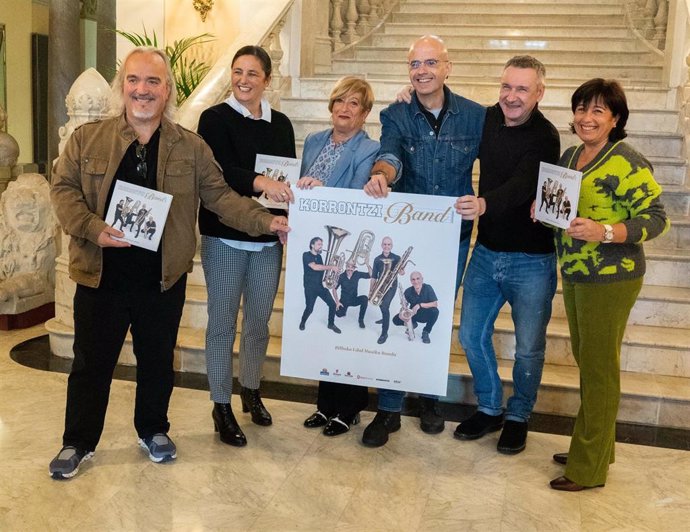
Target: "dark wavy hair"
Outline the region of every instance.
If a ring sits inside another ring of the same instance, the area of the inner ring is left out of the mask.
[[[272,65],[270,56],[262,47],[253,45],[248,45],[240,48],[235,54],[232,60],[231,67],[240,56],[250,55],[256,57],[261,64],[263,72],[268,79],[271,75],[272,69]]]
[[[584,83],[576,89],[571,98],[571,107],[573,114],[578,106],[582,105],[587,108],[598,101],[602,101],[611,111],[614,117],[618,117],[616,125],[609,134],[609,141],[613,142],[624,139],[627,135],[625,128],[629,115],[629,111],[625,94],[623,89],[619,82],[615,80],[606,80],[602,78],[594,78]],[[570,128],[572,133],[576,133],[572,122]]]

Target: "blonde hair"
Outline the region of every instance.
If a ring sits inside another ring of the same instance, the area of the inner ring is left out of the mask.
[[[164,111],[164,116],[169,120],[174,121],[177,109],[176,104],[176,100],[174,93],[176,85],[175,85],[172,71],[170,61],[166,54],[160,49],[150,46],[139,46],[134,48],[125,56],[117,73],[111,84],[110,115],[118,116],[124,113],[124,97],[125,65],[129,58],[135,54],[146,54],[157,55],[163,60],[166,70],[166,81],[168,88],[168,99]]]
[[[345,76],[338,81],[332,90],[329,99],[328,109],[331,113],[335,100],[343,98],[350,94],[354,94],[359,96],[362,107],[368,112],[372,109],[374,101],[374,96],[372,88],[368,82],[360,78],[353,76]]]

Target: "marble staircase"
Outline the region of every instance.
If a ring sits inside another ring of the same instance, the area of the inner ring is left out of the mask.
[[[628,140],[647,156],[655,168],[655,175],[664,188],[663,199],[672,220],[672,230],[646,246],[648,267],[644,288],[632,312],[624,341],[621,365],[623,397],[619,419],[623,421],[673,427],[690,427],[690,196],[685,149],[676,92],[663,87],[661,80],[664,59],[639,40],[624,24],[622,0],[578,0],[571,2],[488,0],[481,2],[457,0],[408,0],[402,3],[386,24],[359,45],[335,55],[331,68],[295,81],[292,94],[283,95],[281,108],[292,120],[300,146],[306,133],[328,127],[327,97],[335,81],[344,74],[359,74],[370,81],[378,101],[368,119],[367,132],[376,139],[380,133],[378,114],[407,80],[406,51],[413,38],[428,32],[445,36],[454,65],[448,84],[455,91],[484,105],[495,104],[502,65],[512,55],[529,52],[544,61],[547,69],[547,90],[540,108],[559,130],[563,149],[578,140],[569,131],[571,93],[582,81],[597,76],[618,78],[624,85],[631,110]],[[567,324],[559,288],[554,303],[554,314],[548,329],[547,361],[536,411],[574,416],[579,403],[578,376],[569,345]],[[204,332],[206,321],[206,292],[200,263],[190,277],[176,360],[177,370],[205,373]],[[447,400],[473,403],[471,375],[456,336],[460,313],[456,307]],[[510,392],[514,341],[509,309],[504,307],[497,322],[494,339],[506,392]],[[271,338],[265,370],[265,379],[301,383],[306,381],[279,376],[283,306],[282,283],[270,322]],[[48,324],[53,353],[71,356],[71,308],[56,305],[57,318]],[[69,301],[73,287],[66,279],[66,263],[58,260],[58,300]],[[122,362],[135,363],[129,341],[122,352]],[[366,319],[373,327],[373,314]]]
[[[282,99],[282,110],[291,117],[298,137],[328,127],[327,97],[334,83],[341,75],[357,73],[371,82],[378,102],[370,115],[366,131],[376,139],[380,134],[378,114],[407,80],[406,51],[412,39],[426,32],[438,34],[445,38],[454,67],[447,84],[457,92],[486,105],[496,103],[501,65],[514,54],[529,53],[543,61],[547,69],[547,91],[540,108],[559,129],[563,149],[578,141],[569,131],[571,93],[580,83],[594,76],[613,77],[623,82],[632,112],[628,125],[629,141],[648,157],[655,167],[655,175],[664,188],[663,199],[673,224],[669,233],[647,245],[648,272],[644,287],[630,318],[622,351],[622,386],[624,395],[619,418],[625,421],[672,426],[690,427],[690,251],[690,199],[684,141],[680,128],[675,92],[662,87],[663,58],[626,28],[621,0],[584,0],[557,3],[538,0],[523,2],[492,0],[482,2],[418,0],[403,2],[387,23],[367,40],[335,57],[331,68],[309,79],[300,79],[298,92]],[[569,347],[567,322],[559,287],[548,332],[547,363],[536,411],[573,415],[579,403],[577,370]],[[471,375],[457,340],[458,311],[456,307],[448,398],[472,404]],[[507,390],[511,385],[511,358],[514,347],[513,328],[507,306],[497,320],[494,340]],[[276,301],[276,313],[280,313],[281,300]]]

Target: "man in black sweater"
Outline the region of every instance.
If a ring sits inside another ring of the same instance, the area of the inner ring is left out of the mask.
[[[457,427],[454,435],[460,439],[475,439],[504,427],[497,446],[498,452],[515,455],[525,449],[529,417],[535,403],[543,369],[547,327],[551,314],[552,299],[556,288],[556,266],[552,230],[531,220],[530,209],[535,198],[540,160],[555,164],[559,158],[560,144],[558,132],[538,109],[538,102],[543,98],[545,69],[542,63],[530,56],[515,56],[507,62],[502,75],[498,103],[487,110],[479,153],[480,165],[479,195],[459,197],[456,203],[456,211],[468,219],[479,218],[477,241],[465,275],[459,336],[474,378],[474,389],[478,404],[477,411]],[[510,303],[516,342],[513,376],[514,392],[503,409],[502,384],[497,372],[496,356],[492,342],[494,323],[501,308],[506,302]]]

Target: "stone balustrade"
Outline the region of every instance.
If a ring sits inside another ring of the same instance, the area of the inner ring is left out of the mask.
[[[633,28],[646,40],[656,48],[663,51],[665,48],[669,8],[669,0],[628,0],[626,6],[628,19]]]
[[[367,36],[386,19],[392,10],[399,2],[395,0],[330,0],[329,21],[329,34],[331,38],[333,51],[337,51],[355,44]]]

